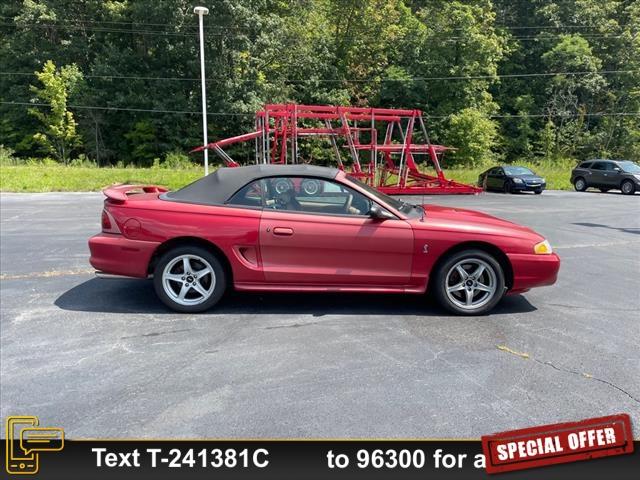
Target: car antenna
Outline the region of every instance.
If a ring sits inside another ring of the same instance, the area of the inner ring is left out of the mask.
[[[425,126],[424,119],[420,111],[419,119],[420,127],[426,143],[429,150],[429,155],[436,155],[432,148],[429,136]],[[421,215],[420,222],[424,222],[426,210],[424,206],[425,194],[425,189],[422,189],[421,196],[421,202],[420,206],[421,210]]]

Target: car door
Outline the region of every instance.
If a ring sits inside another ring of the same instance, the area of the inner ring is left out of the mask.
[[[606,175],[605,177],[606,163],[608,162],[599,161],[595,161],[589,170],[590,174],[588,177],[587,181],[590,186],[598,187],[602,187],[606,186]]]
[[[604,162],[605,168],[602,174],[603,176],[603,185],[609,188],[615,188],[619,187],[620,181],[620,172],[615,168],[619,168],[615,163],[611,162]]]
[[[504,187],[504,182],[505,178],[504,173],[502,168],[497,167],[490,170],[488,176],[487,182],[487,186],[491,189],[498,190],[502,190]]]
[[[342,286],[396,286],[409,284],[413,251],[413,232],[411,226],[402,219],[374,219],[367,216],[372,201],[362,194],[336,182],[318,178],[312,195],[305,193],[304,178],[289,177],[287,182],[290,188],[283,194],[281,179],[268,179],[272,186],[267,189],[267,196],[261,218],[259,238],[262,264],[266,281],[270,283],[333,287]],[[276,183],[281,188],[277,191],[274,187]]]

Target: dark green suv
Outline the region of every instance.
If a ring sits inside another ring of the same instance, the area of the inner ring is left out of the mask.
[[[591,186],[600,189],[603,193],[613,189],[621,190],[623,194],[630,195],[640,190],[640,166],[634,162],[626,160],[591,160],[580,163],[577,167],[573,169],[571,176],[571,181],[576,191],[584,191]]]

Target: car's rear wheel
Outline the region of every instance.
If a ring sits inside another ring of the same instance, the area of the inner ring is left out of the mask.
[[[447,258],[438,269],[435,275],[434,293],[440,304],[446,309],[454,313],[464,315],[479,315],[489,312],[501,300],[505,290],[505,276],[502,268],[496,259],[485,251],[475,249],[462,251],[454,254]]]
[[[628,195],[635,193],[635,186],[633,182],[629,180],[626,180],[622,182],[621,186],[621,190],[623,194]]]
[[[156,293],[163,303],[175,311],[190,313],[202,312],[214,306],[220,299],[226,289],[226,278],[224,269],[216,256],[207,249],[195,245],[178,247],[167,252],[159,259],[154,270],[154,285]]]
[[[579,177],[575,180],[574,185],[574,187],[576,191],[583,192],[587,189],[587,184],[585,180],[581,177]]]

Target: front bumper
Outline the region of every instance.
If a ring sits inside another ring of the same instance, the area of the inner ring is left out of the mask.
[[[135,240],[128,239],[121,235],[101,233],[90,238],[89,243],[89,247],[91,254],[90,263],[96,270],[110,274],[143,278],[147,277],[149,263],[154,252],[160,243]]]
[[[512,266],[513,274],[513,285],[508,293],[520,293],[536,287],[552,285],[556,282],[558,273],[560,266],[560,259],[557,254],[553,253],[549,255],[527,254],[507,254]]]
[[[512,186],[512,190],[515,191],[528,191],[545,190],[546,188],[546,183],[534,184],[530,184],[526,183],[520,184],[513,183]]]

